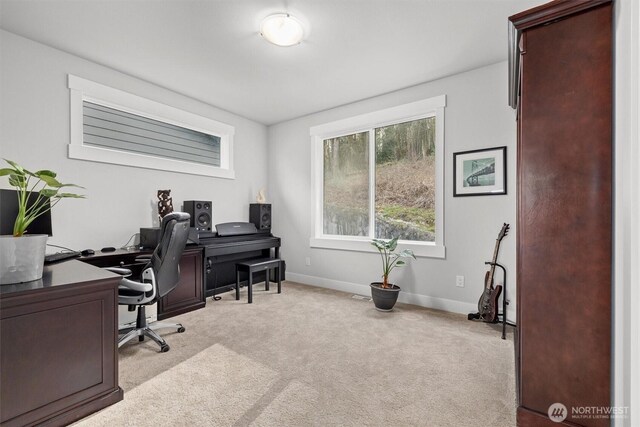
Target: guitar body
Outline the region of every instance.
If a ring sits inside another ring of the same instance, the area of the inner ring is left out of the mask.
[[[489,323],[494,323],[498,322],[498,302],[502,289],[502,285],[495,286],[491,285],[489,287],[485,287],[485,290],[481,296],[478,303],[478,307],[479,319]],[[489,278],[489,272],[487,272],[485,276],[485,280]]]

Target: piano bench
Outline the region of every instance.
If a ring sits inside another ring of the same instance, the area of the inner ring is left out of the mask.
[[[275,269],[277,280],[277,292],[281,294],[281,276],[280,271],[283,261],[277,258],[258,258],[236,263],[236,281],[235,285],[236,295],[236,300],[240,300],[240,272],[244,271],[248,273],[248,303],[252,303],[252,289],[253,273],[264,271],[266,272],[265,283],[265,290],[269,291],[270,273],[270,269]]]

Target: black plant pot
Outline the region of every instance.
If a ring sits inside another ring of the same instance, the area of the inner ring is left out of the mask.
[[[373,282],[370,284],[372,297],[375,306],[377,310],[384,311],[391,311],[393,308],[398,298],[399,293],[401,289],[397,285],[390,284],[391,287],[387,288],[383,288],[381,282]]]

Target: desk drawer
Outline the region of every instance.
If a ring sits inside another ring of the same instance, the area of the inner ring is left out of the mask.
[[[203,263],[202,250],[184,252],[180,262],[180,281],[176,288],[164,297],[158,303],[158,320],[164,319],[201,308],[205,306],[205,298],[203,282]]]

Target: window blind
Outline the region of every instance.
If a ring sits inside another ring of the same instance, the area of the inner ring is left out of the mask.
[[[83,144],[133,153],[216,166],[220,167],[220,137],[200,132],[93,103],[83,100]]]

